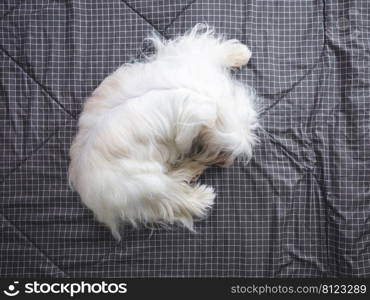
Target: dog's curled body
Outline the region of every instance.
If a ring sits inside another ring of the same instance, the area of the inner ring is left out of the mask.
[[[123,65],[100,84],[86,102],[78,123],[79,129],[71,148],[71,162],[69,170],[70,182],[80,195],[82,200],[95,214],[98,219],[109,227],[116,238],[120,239],[119,226],[122,221],[135,226],[139,224],[168,223],[178,222],[189,228],[193,229],[193,217],[203,217],[216,198],[212,187],[193,182],[209,165],[216,164],[227,166],[238,156],[251,157],[253,146],[256,142],[255,130],[258,125],[253,94],[249,88],[242,85],[231,78],[229,68],[239,67],[247,63],[250,57],[248,48],[236,40],[225,40],[206,27],[198,25],[186,34],[173,40],[165,41],[154,35],[151,39],[155,47],[155,54],[143,62]]]

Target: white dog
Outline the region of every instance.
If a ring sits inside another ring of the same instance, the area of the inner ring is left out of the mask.
[[[71,148],[71,162],[69,170],[70,182],[80,195],[83,201],[95,214],[98,220],[108,226],[116,238],[120,239],[119,226],[122,222],[132,224],[181,223],[192,231],[194,217],[203,217],[214,202],[215,194],[211,187],[194,183],[203,170],[213,164],[229,166],[237,156],[251,157],[253,146],[257,140],[254,132],[258,125],[253,94],[250,89],[232,79],[228,69],[241,67],[247,63],[251,55],[247,47],[236,40],[228,40],[214,34],[213,30],[204,25],[197,25],[190,32],[173,40],[165,41],[156,36],[150,38],[157,52],[144,62],[123,65],[101,83],[86,102],[79,120],[79,130]]]

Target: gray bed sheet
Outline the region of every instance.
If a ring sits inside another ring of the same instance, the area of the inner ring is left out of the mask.
[[[116,0],[100,1],[4,0],[0,5],[0,276],[95,277],[279,277],[370,276],[370,2],[365,0],[252,0],[242,1]],[[218,194],[215,205],[207,218],[196,223],[196,234],[179,227],[136,230],[128,226],[122,230],[123,240],[118,244],[106,228],[96,221],[90,211],[82,205],[78,195],[69,188],[67,179],[68,153],[82,106],[86,98],[105,77],[122,64],[139,57],[148,48],[144,40],[153,30],[168,38],[181,34],[199,22],[205,22],[230,38],[237,38],[249,46],[254,54],[248,66],[234,73],[236,77],[255,88],[262,108],[260,141],[250,162],[239,160],[229,169],[211,168],[201,177],[201,181],[214,186]]]

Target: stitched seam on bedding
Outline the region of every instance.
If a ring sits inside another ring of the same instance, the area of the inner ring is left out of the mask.
[[[23,67],[11,56],[7,52],[3,47],[4,46],[0,45],[0,49],[3,53],[3,55],[7,56],[22,72],[24,74],[33,81],[36,85],[40,87],[41,91],[52,99],[63,112],[67,114],[72,118],[77,121],[77,118],[75,117],[64,108],[57,100],[57,99],[50,95],[50,94],[36,79],[23,69]],[[50,139],[56,135],[56,133],[61,129],[59,128],[55,131],[33,149],[28,156],[17,162],[15,167],[11,169],[8,173],[4,175],[0,183],[1,184],[5,182],[8,177],[16,171],[38,152]]]
[[[147,18],[136,9],[129,4],[124,0],[121,0],[122,4],[123,3],[133,12],[148,24],[154,29],[162,35],[163,35],[158,28],[151,23]]]
[[[0,214],[4,220],[6,222],[17,232],[18,232],[20,236],[24,238],[24,240],[30,244],[36,251],[40,253],[40,254],[47,262],[49,264],[53,266],[53,270],[55,268],[60,272],[61,272],[63,276],[68,277],[70,277],[66,272],[61,269],[61,267],[60,267],[51,260],[47,254],[33,243],[29,237],[12,222],[2,213],[0,213]]]
[[[154,29],[164,37],[166,38],[166,33],[168,30],[180,16],[184,14],[190,7],[190,6],[196,2],[196,0],[194,0],[189,3],[179,12],[176,15],[170,22],[168,25],[166,25],[163,31],[160,30],[149,21],[151,20],[149,20],[137,10],[130,5],[124,0],[121,0],[128,8],[141,18]]]
[[[197,0],[192,0],[194,1],[189,2],[181,11],[177,13],[175,17],[172,19],[168,25],[166,25],[163,31],[165,34],[170,27],[171,29],[171,27],[181,15],[183,15],[190,7],[190,6],[194,4]]]
[[[324,25],[323,30],[323,42],[321,52],[319,57],[310,70],[309,70],[304,74],[302,76],[298,81],[294,83],[292,87],[291,87],[287,90],[280,93],[281,95],[279,98],[263,110],[260,114],[261,117],[265,115],[272,109],[282,100],[293,90],[297,87],[309,76],[310,76],[321,63],[324,62],[324,58],[326,55],[326,48],[327,42],[326,35],[325,8],[325,0],[321,0],[323,1],[323,5],[322,9],[323,13],[323,21]]]
[[[324,57],[326,56],[326,42],[324,39],[323,46],[323,47],[321,51],[320,56],[311,69],[304,74],[303,74],[301,78],[296,82],[287,90],[280,93],[281,95],[278,99],[271,104],[258,115],[261,117],[265,115],[278,104],[292,91],[300,85],[307,77],[311,75],[320,64],[324,61]]]
[[[20,63],[16,60],[6,51],[2,45],[0,45],[0,50],[2,51],[3,55],[7,56],[20,70],[37,85],[38,85],[43,92],[52,99],[55,104],[65,113],[73,119],[77,121],[77,117],[72,114],[53,96],[50,93],[38,80],[26,71]]]
[[[28,156],[21,160],[17,162],[16,166],[10,170],[7,174],[4,175],[0,183],[1,184],[2,184],[6,181],[8,177],[16,171],[30,159],[46,144],[50,141],[50,139],[54,137],[58,132],[60,129],[59,127],[57,130],[50,135],[44,140],[34,149],[28,154]]]

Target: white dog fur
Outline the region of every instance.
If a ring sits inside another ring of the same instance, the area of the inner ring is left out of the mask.
[[[98,220],[108,226],[116,238],[120,240],[119,227],[121,223],[131,223],[132,225],[162,223],[169,224],[180,223],[193,230],[193,217],[204,217],[215,198],[214,188],[194,182],[207,167],[213,164],[229,166],[237,156],[251,157],[253,147],[257,140],[254,133],[258,123],[253,94],[251,89],[232,79],[229,69],[246,65],[251,55],[247,47],[237,40],[227,40],[215,34],[212,29],[204,25],[197,25],[185,35],[166,41],[154,35],[150,38],[155,48],[155,54],[143,61],[123,65],[101,83],[87,100],[79,120],[79,129],[70,151],[71,161],[69,172],[70,183],[79,193],[84,204],[93,211]]]

